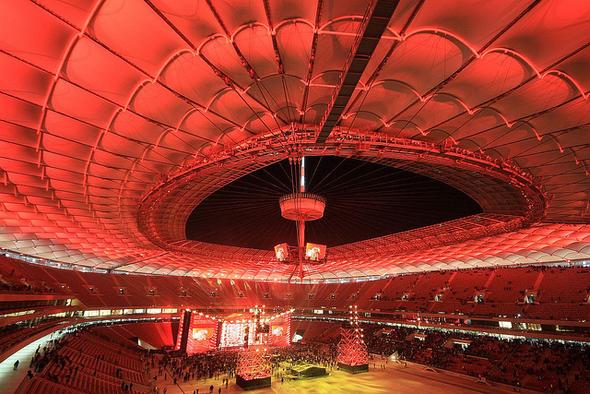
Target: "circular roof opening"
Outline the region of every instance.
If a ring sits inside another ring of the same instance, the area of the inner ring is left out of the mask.
[[[482,212],[478,204],[467,195],[442,182],[401,169],[360,160],[329,156],[317,157],[306,157],[306,183],[307,191],[321,195],[328,201],[323,218],[306,224],[307,241],[334,246],[418,228]],[[285,242],[296,245],[296,225],[282,217],[279,202],[280,196],[293,192],[295,175],[286,159],[247,175],[214,192],[195,208],[187,221],[186,234],[188,239],[227,245],[271,250],[275,244]]]

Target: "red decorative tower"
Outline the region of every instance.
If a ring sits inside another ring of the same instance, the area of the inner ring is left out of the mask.
[[[363,338],[363,329],[359,327],[357,306],[349,306],[349,322],[347,327],[341,327],[341,339],[338,345],[338,352],[337,359],[339,368],[352,373],[368,372],[368,350]]]
[[[254,313],[253,325],[247,327],[245,338],[244,350],[239,354],[236,371],[236,381],[237,385],[246,390],[268,387],[271,387],[271,367],[270,356],[267,352],[268,334],[268,325],[265,334],[262,330],[261,320],[263,320],[264,312],[264,305],[261,310],[256,306],[250,310]],[[253,332],[248,331],[252,328]]]
[[[246,349],[239,354],[236,372],[236,384],[245,390],[267,387],[271,387],[271,368],[270,357],[265,347],[261,346],[257,347],[250,347]]]

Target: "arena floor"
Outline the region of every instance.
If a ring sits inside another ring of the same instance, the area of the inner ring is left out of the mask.
[[[514,393],[514,387],[495,383],[482,383],[471,377],[459,374],[433,370],[417,364],[408,363],[407,367],[397,364],[387,364],[385,370],[378,368],[372,369],[367,373],[354,375],[339,371],[332,371],[329,376],[299,381],[286,381],[282,383],[275,378],[270,388],[248,391],[253,394],[280,393],[401,393],[413,394],[426,393]],[[183,393],[192,394],[197,387],[200,393],[208,393],[210,384],[214,385],[213,393],[217,394],[220,380],[210,379],[206,381],[183,383],[176,385],[166,384],[167,394],[178,394]],[[230,382],[228,388],[222,387],[221,393],[236,393],[244,391],[236,385],[235,380]],[[164,382],[159,382],[160,393],[164,387]],[[532,391],[521,390],[525,393],[533,393]]]

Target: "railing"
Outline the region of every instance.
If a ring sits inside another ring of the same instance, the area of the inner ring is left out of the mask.
[[[316,194],[304,192],[301,192],[297,193],[293,193],[285,195],[279,198],[279,202],[280,204],[284,202],[285,201],[296,199],[312,199],[320,202],[326,204],[327,200],[323,197]]]

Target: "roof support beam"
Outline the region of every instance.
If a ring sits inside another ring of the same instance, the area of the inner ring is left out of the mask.
[[[362,34],[358,36],[345,65],[344,69],[337,86],[325,112],[319,127],[319,133],[316,142],[323,143],[327,140],[332,130],[339,122],[342,114],[350,99],[380,39],[388,25],[393,14],[399,2],[398,0],[375,0],[369,7],[367,14],[364,19],[362,29]]]

